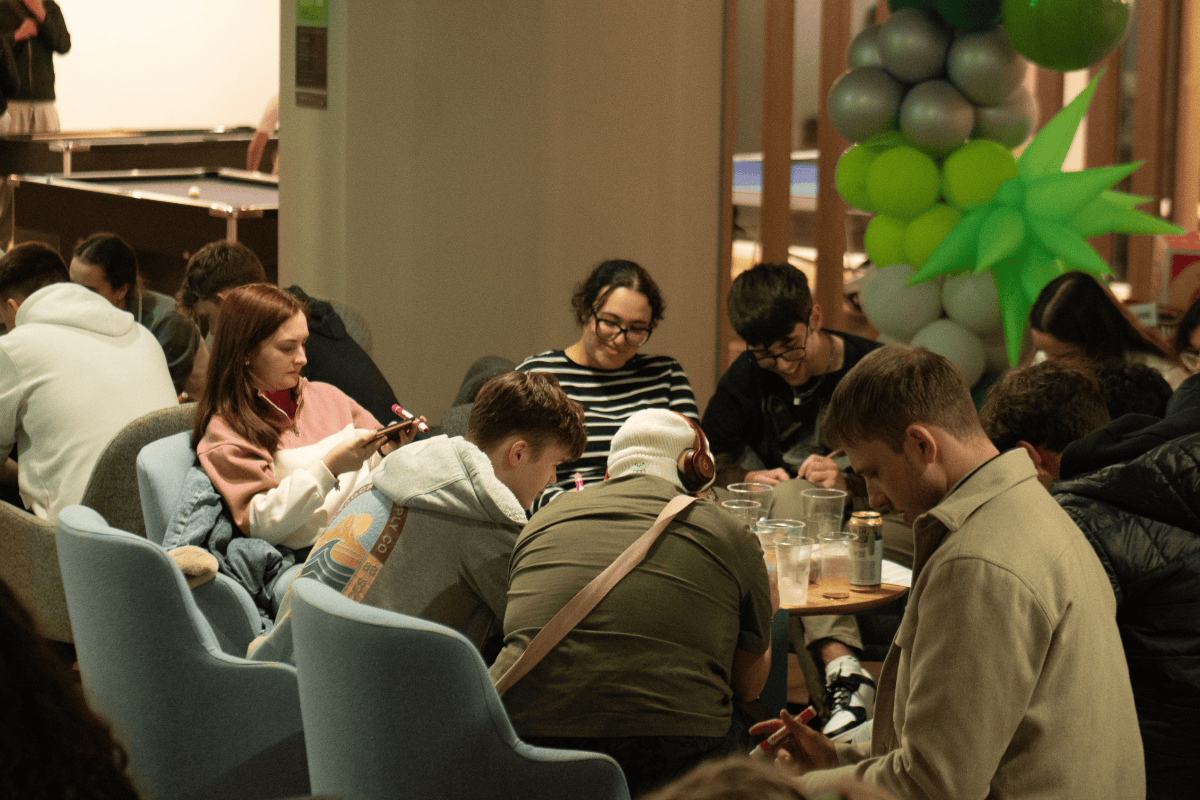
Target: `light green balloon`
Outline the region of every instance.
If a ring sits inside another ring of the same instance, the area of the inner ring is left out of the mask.
[[[937,166],[930,157],[911,147],[903,146],[893,148],[880,154],[869,167],[867,175],[867,191],[871,201],[880,212],[907,221],[915,218],[930,208],[937,199],[941,188]]]
[[[840,196],[849,206],[868,212],[873,212],[877,210],[871,200],[867,190],[867,177],[871,164],[876,160],[878,153],[870,148],[862,145],[856,145],[848,150],[839,158],[835,173],[835,185]]]
[[[943,203],[935,203],[931,208],[906,225],[904,236],[904,249],[910,265],[915,269],[920,269],[949,232],[958,224],[961,214],[957,209]]]
[[[983,139],[976,139],[958,148],[946,158],[942,168],[942,194],[949,203],[962,211],[966,211],[988,203],[995,195],[1001,184],[1017,175],[1017,163],[1011,152],[998,143]]]
[[[907,263],[902,239],[906,223],[895,217],[881,213],[874,216],[868,224],[864,234],[864,242],[867,255],[876,266],[884,266]]]

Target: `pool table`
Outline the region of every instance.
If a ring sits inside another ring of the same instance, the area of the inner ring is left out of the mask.
[[[211,168],[245,168],[247,149],[256,129],[248,125],[230,128],[163,130],[123,130],[83,131],[0,135],[0,175],[59,173],[66,175],[81,171],[190,167],[201,166]],[[277,140],[274,136],[268,144],[262,164],[271,165]]]
[[[277,280],[278,244],[278,179],[274,176],[234,169],[179,168],[118,171],[75,172],[71,175],[14,175],[14,207],[17,241],[43,241],[58,249],[67,262],[78,242],[95,232],[114,232],[126,239],[137,252],[140,269],[146,288],[173,295],[180,286],[188,257],[206,243],[220,239],[237,240],[247,245],[261,258],[269,281]]]

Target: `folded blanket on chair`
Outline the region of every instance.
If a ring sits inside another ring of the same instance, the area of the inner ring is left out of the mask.
[[[250,595],[270,630],[274,622],[276,611],[272,590],[274,584],[285,571],[297,562],[296,554],[290,548],[274,546],[264,540],[244,536],[237,529],[219,494],[202,468],[194,465],[189,471],[172,519],[164,536],[163,547],[168,550],[185,545],[198,546],[212,553],[217,559],[219,570],[241,584]]]

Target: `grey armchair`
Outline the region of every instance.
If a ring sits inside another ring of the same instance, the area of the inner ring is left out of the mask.
[[[143,538],[109,527],[96,511],[77,505],[65,508],[58,517],[58,553],[83,685],[93,709],[109,720],[130,757],[130,775],[142,796],[161,798],[236,798],[255,800],[310,793],[295,669],[284,664],[253,662],[223,653],[209,624],[196,605],[182,575],[159,546]]]
[[[133,421],[120,431],[106,447],[93,469],[81,503],[97,511],[114,527],[142,536],[147,535],[139,496],[139,485],[136,462],[139,452],[148,443],[177,432],[191,430],[195,419],[195,402],[169,407],[152,412]]]
[[[6,502],[0,502],[0,575],[38,621],[43,635],[52,640],[69,643],[73,640],[58,559],[54,524]]]
[[[488,798],[628,800],[628,789],[621,769],[608,755],[533,747],[518,739],[477,649],[463,635],[445,626],[355,602],[311,578],[298,578],[292,586],[295,651],[313,791],[371,800],[410,798],[446,800]]]

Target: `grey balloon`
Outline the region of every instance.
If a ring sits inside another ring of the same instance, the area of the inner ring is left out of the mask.
[[[995,141],[1009,149],[1014,149],[1026,141],[1034,131],[1037,118],[1037,104],[1029,90],[1022,86],[1016,89],[1003,104],[997,106],[981,107],[976,108],[975,115],[976,122],[972,137]]]
[[[1023,81],[1029,62],[1015,50],[1000,25],[990,30],[960,35],[950,47],[947,58],[947,74],[954,86],[969,100],[978,106],[994,106],[1002,104]]]
[[[828,113],[832,124],[839,134],[851,142],[861,142],[876,134],[895,128],[897,116],[905,88],[881,67],[859,67],[844,74],[832,87],[828,100]]]
[[[948,82],[943,80],[929,80],[912,87],[905,96],[901,105],[899,118],[901,131],[916,145],[935,157],[947,155],[967,140],[975,126],[975,107]]]
[[[868,26],[853,39],[847,51],[847,66],[851,69],[870,66],[882,66],[882,55],[880,47],[880,25],[873,24]]]
[[[943,73],[952,34],[951,30],[930,14],[911,8],[905,8],[895,12],[880,26],[879,41],[883,67],[898,79],[906,83],[915,83],[938,76]]]

